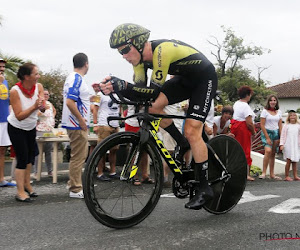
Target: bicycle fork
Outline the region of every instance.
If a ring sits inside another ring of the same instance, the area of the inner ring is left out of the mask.
[[[140,144],[140,142],[138,146],[132,146],[128,154],[127,158],[125,162],[120,176],[120,180],[125,181],[129,179],[130,180],[136,175],[138,168],[137,164],[140,159],[141,150],[139,149],[141,148]],[[126,172],[127,174],[131,166],[129,177],[126,177]]]

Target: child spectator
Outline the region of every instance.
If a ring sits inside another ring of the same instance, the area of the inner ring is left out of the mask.
[[[292,181],[293,179],[289,177],[290,164],[292,163],[293,174],[294,178],[295,181],[299,181],[300,179],[297,174],[297,163],[299,162],[300,156],[300,125],[298,121],[298,117],[295,111],[291,109],[288,113],[288,117],[287,118],[286,123],[283,127],[280,140],[280,150],[283,150],[283,155],[287,162],[286,161],[285,172],[285,181]]]

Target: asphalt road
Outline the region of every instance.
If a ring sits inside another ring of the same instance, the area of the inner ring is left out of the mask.
[[[224,215],[216,215],[210,214],[204,210],[196,211],[187,210],[183,207],[187,199],[181,200],[172,196],[170,189],[164,189],[163,194],[153,213],[140,224],[132,228],[121,230],[110,229],[102,225],[91,216],[83,200],[72,199],[68,197],[68,192],[66,188],[67,174],[60,174],[57,184],[52,184],[50,178],[44,177],[41,182],[34,182],[35,191],[41,195],[30,204],[24,204],[14,201],[15,188],[0,188],[0,226],[1,230],[0,239],[1,249],[122,249],[236,249],[300,249],[300,228],[299,224],[300,208],[300,182],[291,182],[267,180],[257,180],[248,184],[242,200],[233,210]]]

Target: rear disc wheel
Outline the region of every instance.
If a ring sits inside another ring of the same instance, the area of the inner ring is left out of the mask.
[[[208,202],[204,205],[204,209],[211,213],[217,214],[221,214],[225,213],[229,211],[238,203],[242,196],[246,186],[247,178],[247,163],[245,155],[243,150],[241,146],[235,139],[225,135],[221,135],[213,138],[208,143],[212,148],[220,159],[223,164],[226,168],[231,177],[215,183],[210,185],[213,189],[214,193],[214,198]],[[216,159],[210,149],[209,152],[209,157],[208,180],[210,183],[217,179],[221,177],[224,170]]]

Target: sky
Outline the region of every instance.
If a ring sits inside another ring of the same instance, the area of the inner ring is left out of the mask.
[[[53,69],[60,69],[68,73],[73,71],[72,58],[78,52],[86,53],[89,58],[90,69],[86,77],[88,84],[101,81],[104,77],[110,74],[131,82],[133,73],[132,66],[121,57],[116,50],[110,49],[109,44],[109,38],[113,29],[121,23],[135,23],[143,26],[151,31],[150,39],[177,39],[189,44],[201,51],[212,63],[216,64],[216,58],[210,53],[216,49],[207,42],[215,37],[220,41],[223,41],[224,35],[221,25],[232,29],[238,37],[243,37],[245,45],[260,46],[271,50],[271,53],[253,57],[245,61],[243,65],[252,71],[252,76],[257,77],[257,67],[267,68],[260,77],[273,85],[279,84],[300,77],[299,59],[300,55],[299,42],[300,34],[299,29],[300,1],[292,0],[281,1],[275,0],[246,0],[215,0],[206,1],[200,0],[153,0],[149,1],[137,0],[120,1],[78,0],[0,0],[0,14],[3,18],[0,30],[0,51],[6,55],[14,55],[33,62],[45,73]]]

